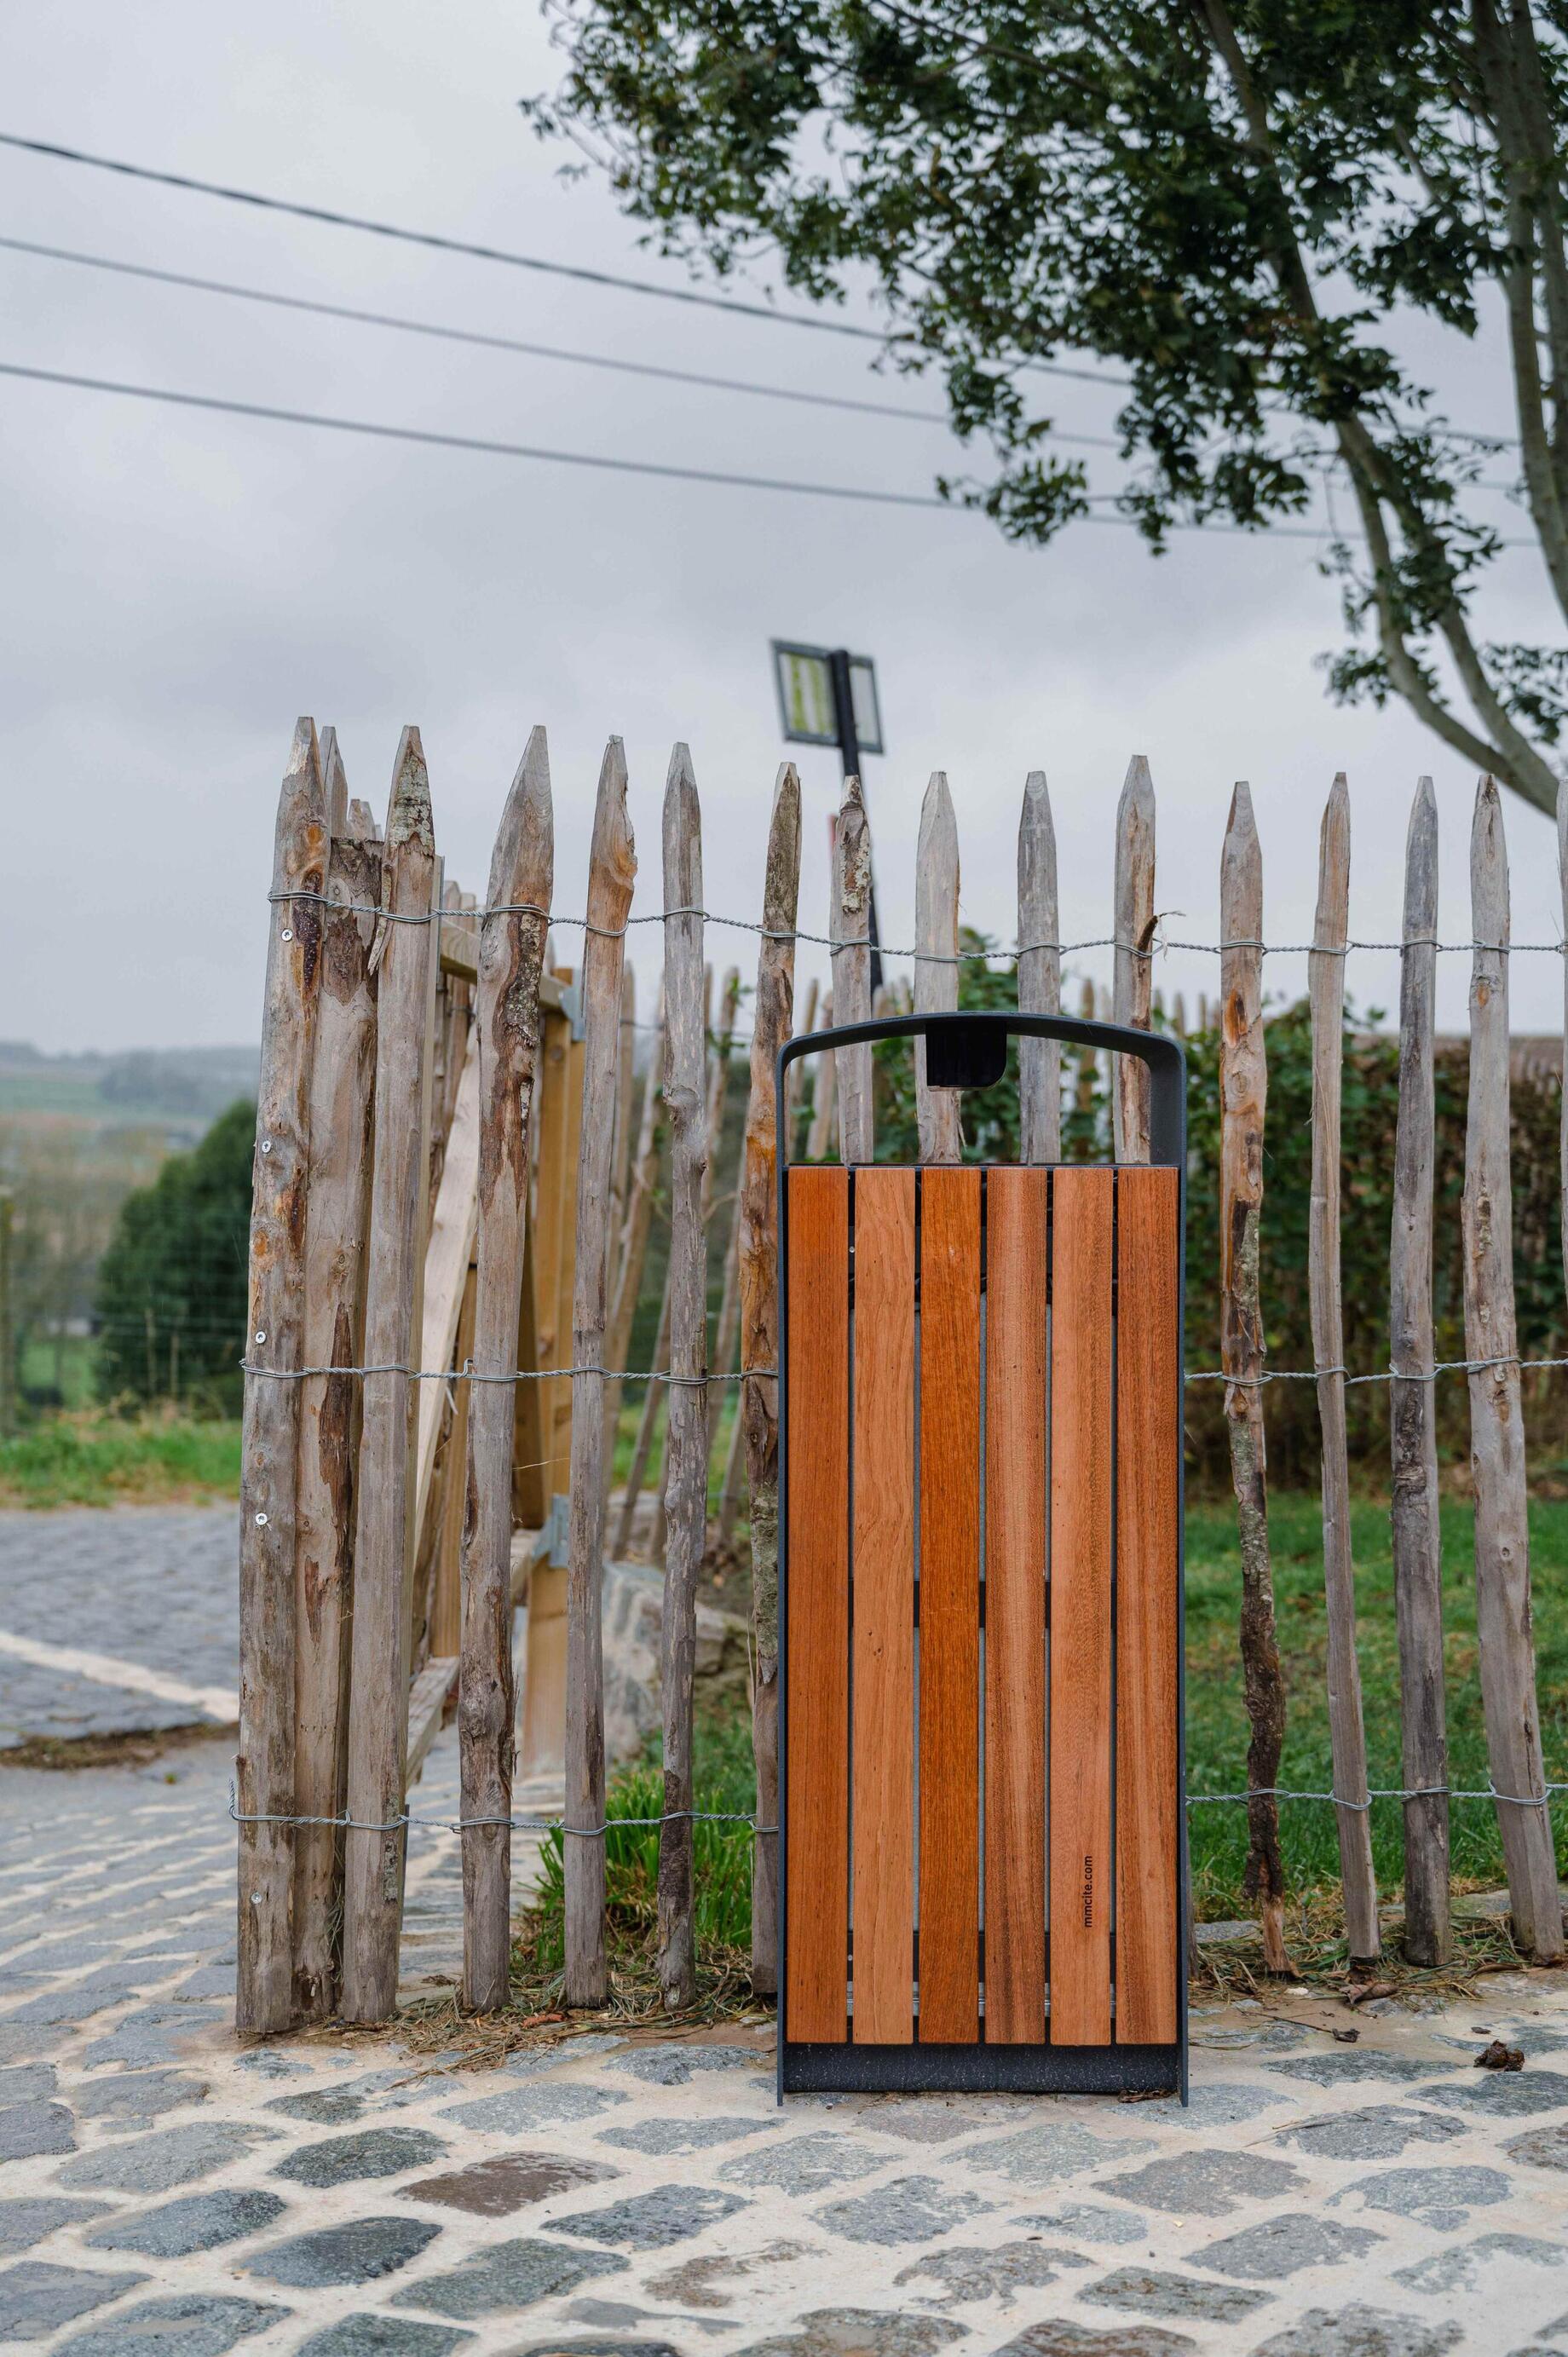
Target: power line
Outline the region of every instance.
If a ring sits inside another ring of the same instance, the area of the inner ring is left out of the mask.
[[[0,132],[0,146],[114,173],[120,176],[330,225],[353,229],[392,240],[506,265],[788,326],[836,334],[883,346],[884,333],[836,317],[780,311],[771,307],[566,264],[431,231],[413,230],[381,220],[286,199],[194,177],[143,166],[61,145]],[[1029,370],[1098,385],[1117,385],[1127,381],[1063,364],[1029,360]]]
[[[0,234],[0,249],[188,289],[229,296],[273,307],[459,343],[704,388],[870,414],[917,424],[948,426],[946,413],[744,380],[584,351],[349,306],[55,246]],[[1058,440],[1112,450],[1122,447],[1114,436],[1058,435]]]
[[[317,428],[371,438],[666,479],[852,500],[859,503],[940,510],[950,514],[974,511],[936,495],[780,479],[648,460],[559,450],[438,430],[349,418],[37,367],[0,360],[0,375],[18,380],[91,391],[183,408]],[[1216,521],[1205,523],[1174,522],[1170,529],[1323,542],[1332,536],[1329,525],[1300,527],[1280,524],[1255,528]],[[1073,521],[1135,529],[1133,518],[1090,513]],[[1534,542],[1500,542],[1501,548],[1531,549]]]

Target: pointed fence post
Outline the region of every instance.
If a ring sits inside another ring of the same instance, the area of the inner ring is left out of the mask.
[[[1321,825],[1318,895],[1309,974],[1313,1067],[1311,1193],[1309,1210],[1309,1297],[1322,1445],[1321,1486],[1327,1652],[1326,1681],[1335,1790],[1342,1801],[1337,1812],[1348,1953],[1352,1964],[1375,1962],[1380,1950],[1368,1790],[1365,1733],[1356,1635],[1356,1598],[1350,1527],[1340,1252],[1341,1125],[1345,956],[1348,928],[1350,817],[1347,781],[1342,772],[1334,780]]]
[[[1155,802],[1148,763],[1140,754],[1129,765],[1117,812],[1114,890],[1113,1019],[1119,1024],[1146,1030],[1150,1028],[1155,871]],[[1112,1082],[1114,1157],[1117,1162],[1147,1163],[1150,1150],[1148,1068],[1137,1057],[1115,1057]]]
[[[582,1114],[575,1202],[576,1232],[572,1318],[572,1401],[568,1592],[565,1881],[565,2003],[594,2008],[605,2003],[608,1991],[605,1943],[605,1785],[602,1596],[605,1508],[603,1378],[611,1163],[625,932],[638,867],[627,804],[628,779],[621,739],[611,737],[601,766],[591,846],[582,981],[585,1028]]]
[[[774,1078],[778,1055],[791,1031],[800,855],[800,792],[796,769],[786,762],[778,772],[769,829],[751,1052],[751,1085],[741,1169],[739,1260],[742,1387],[738,1412],[744,1420],[752,1564],[754,1669],[753,1728],[757,1825],[753,1859],[752,1981],[758,1995],[777,1989],[778,1896],[778,1570],[779,1422],[778,1173],[780,1158],[788,1162],[789,1140],[778,1138]],[[818,1060],[830,1071],[833,1059]]]
[[[917,1013],[956,1012],[959,1001],[959,919],[960,856],[955,818],[946,774],[937,770],[930,777],[922,806],[918,842],[916,892],[916,952],[914,983]],[[956,1164],[961,1160],[959,1093],[954,1090],[930,1091],[926,1080],[926,1042],[918,1037],[914,1051],[919,1153],[922,1163]]]
[[[1017,991],[1020,1012],[1059,1015],[1061,974],[1056,845],[1047,780],[1043,771],[1034,770],[1026,778],[1020,817],[1017,849]],[[1056,1041],[1026,1039],[1019,1041],[1020,1161],[1030,1166],[1058,1161],[1061,1151],[1060,1050]]]
[[[700,802],[687,748],[678,743],[671,756],[663,805],[662,839],[665,909],[665,938],[667,1006],[665,1101],[671,1125],[670,1282],[670,1381],[667,1411],[666,1539],[661,1652],[663,1725],[663,1810],[658,1871],[659,1970],[664,2006],[673,2012],[693,2003],[695,1994],[695,1949],[693,1902],[693,1721],[696,1585],[704,1546],[707,1479],[707,1364],[706,1255],[703,1220],[708,1145],[703,1100],[704,1040],[702,1006],[703,877]]]
[[[364,1351],[366,1365],[386,1371],[364,1376],[360,1473],[356,1501],[355,1577],[347,1805],[359,1828],[347,1834],[342,2012],[352,2022],[389,2020],[395,2007],[406,1837],[404,1777],[409,1674],[408,1557],[414,1395],[409,1370],[417,1333],[419,1221],[427,1157],[430,983],[438,947],[432,914],[439,906],[440,869],[435,857],[428,779],[417,730],[405,727],[399,746],[386,829],[379,957],[374,1160],[370,1220]]]
[[[1278,1804],[1269,1791],[1278,1785],[1285,1721],[1285,1695],[1278,1646],[1269,1543],[1262,1380],[1265,1355],[1258,1280],[1267,1072],[1262,1012],[1262,865],[1248,786],[1242,781],[1235,789],[1222,851],[1220,890],[1222,1032],[1221,1055],[1221,1359],[1226,1379],[1224,1400],[1241,1555],[1240,1649],[1251,1736],[1248,1756],[1250,1849],[1244,1888],[1257,1903],[1266,1968],[1279,1975],[1290,1969],[1283,1939],[1283,1869],[1279,1843]]]
[[[503,808],[492,856],[478,953],[475,1007],[479,1114],[472,1356],[477,1381],[468,1384],[464,1512],[460,1549],[459,1738],[460,1814],[466,1821],[510,1817],[514,1738],[510,1549],[516,1386],[505,1379],[518,1367],[522,1273],[540,1050],[540,987],[553,884],[553,826],[546,731],[533,728]],[[464,1900],[464,2004],[480,2013],[505,2004],[508,1996],[510,1933],[510,1826],[469,1823],[461,1837]]]
[[[335,730],[327,729],[321,739],[321,760],[332,836],[323,916],[321,982],[311,1078],[303,1364],[351,1370],[360,1359],[376,1033],[376,992],[369,959],[381,893],[381,845],[367,805],[349,802]],[[360,1416],[360,1385],[352,1372],[307,1375],[301,1383],[296,1563],[295,1808],[303,1817],[338,1817],[344,1808],[348,1727],[348,1641],[351,1625],[355,1462]],[[294,1901],[295,1994],[297,2014],[306,2020],[325,2018],[337,2006],[343,1838],[331,1825],[302,1825],[296,1835]]]
[[[296,1483],[301,1383],[289,1378],[303,1365],[310,1071],[322,968],[323,906],[329,847],[328,816],[314,722],[298,722],[280,795],[275,830],[250,1241],[247,1359],[286,1378],[251,1372],[245,1378],[242,1445],[240,1731],[236,1801],[242,1819],[295,1814]],[[236,2024],[241,2035],[264,2035],[288,2027],[293,2008],[291,1893],[295,1865],[294,1827],[283,1823],[240,1823]]]
[[[1438,817],[1432,780],[1420,780],[1407,835],[1402,963],[1399,1087],[1391,1262],[1391,1359],[1396,1372],[1391,1396],[1391,1535],[1401,1685],[1403,1782],[1415,1796],[1403,1803],[1405,1910],[1403,1951],[1411,1964],[1430,1967],[1446,1963],[1451,1949],[1448,1762],[1445,1726],[1440,1526],[1433,1320],[1434,1189],[1435,1149],[1434,1047],[1438,900]]]
[[[1508,1002],[1509,893],[1502,815],[1497,782],[1487,775],[1477,786],[1471,844],[1473,966],[1470,994],[1470,1060],[1463,1210],[1466,1358],[1491,1362],[1468,1374],[1475,1501],[1477,1610],[1483,1710],[1516,1942],[1536,1962],[1552,1962],[1563,1953],[1563,1924],[1541,1742],[1531,1618],[1525,1451],[1513,1280]]]
[[[846,778],[834,837],[832,921],[833,992],[838,1025],[857,1025],[871,1019],[869,931],[872,866],[871,836],[858,777]],[[847,1166],[874,1160],[872,1051],[868,1044],[835,1050],[841,1162]]]

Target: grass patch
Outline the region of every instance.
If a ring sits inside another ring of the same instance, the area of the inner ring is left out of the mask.
[[[1233,1508],[1203,1502],[1190,1507],[1187,1523],[1187,1738],[1189,1792],[1230,1792],[1244,1788],[1247,1728],[1236,1636],[1241,1577]],[[1324,1605],[1320,1506],[1315,1492],[1273,1497],[1270,1522],[1280,1643],[1287,1690],[1287,1726],[1280,1782],[1325,1792],[1333,1787],[1326,1685],[1326,1632]],[[1350,1514],[1357,1577],[1358,1636],[1371,1786],[1402,1784],[1398,1663],[1389,1512],[1384,1503],[1358,1501]],[[1442,1504],[1445,1673],[1451,1784],[1485,1791],[1488,1781],[1476,1631],[1472,1508],[1455,1499]],[[1561,1779],[1568,1762],[1568,1504],[1541,1499],[1530,1510],[1538,1680],[1547,1774]],[[1246,1853],[1245,1813],[1233,1805],[1192,1809],[1189,1819],[1195,1897],[1200,1920],[1250,1913],[1240,1888]],[[1281,1803],[1282,1849],[1293,1895],[1307,1894],[1338,1885],[1338,1858],[1334,1811],[1321,1803]],[[1496,1810],[1484,1801],[1452,1803],[1451,1867],[1456,1890],[1498,1887],[1505,1878]],[[1402,1881],[1402,1810],[1398,1802],[1375,1802],[1371,1813],[1374,1863],[1381,1895],[1393,1896]],[[1568,1871],[1568,1811],[1556,1812],[1559,1871]]]
[[[657,1966],[657,1877],[660,1835],[658,1824],[626,1822],[658,1817],[664,1805],[660,1749],[655,1739],[642,1759],[613,1776],[607,1792],[607,1819],[616,1827],[606,1835],[607,1932],[613,2012],[635,2018],[660,2010]],[[728,2014],[749,1992],[752,1844],[748,1827],[700,1822],[694,1827],[694,1878],[700,1996],[693,2019]],[[518,1922],[512,1965],[517,2004],[523,2011],[542,2011],[559,2004],[564,1960],[564,1835],[554,1831],[544,1838],[535,1903]],[[694,1784],[698,1809],[748,1816],[756,1804],[750,1724],[744,1716],[698,1720],[694,1732]]]
[[[0,1506],[37,1509],[132,1503],[174,1503],[239,1498],[242,1428],[238,1421],[199,1420],[172,1410],[150,1410],[132,1416],[91,1409],[50,1415],[0,1444]]]

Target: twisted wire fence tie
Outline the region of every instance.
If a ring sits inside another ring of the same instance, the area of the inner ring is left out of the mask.
[[[592,1827],[573,1827],[560,1819],[527,1816],[489,1815],[449,1820],[406,1812],[389,1821],[359,1821],[346,1812],[339,1815],[296,1815],[285,1813],[239,1811],[236,1782],[231,1778],[228,1813],[235,1824],[266,1824],[302,1827],[317,1827],[384,1834],[409,1829],[446,1831],[459,1834],[474,1829],[509,1827],[514,1830],[553,1832],[580,1838],[596,1839],[620,1829],[647,1829],[682,1821],[746,1825],[757,1835],[777,1835],[778,1825],[758,1824],[747,1813],[693,1810],[668,1811],[658,1816],[617,1818]]]
[[[1213,942],[1157,937],[1149,943],[1112,934],[1073,941],[1044,940],[1004,949],[940,953],[876,943],[879,955],[930,965],[961,966],[992,959],[1011,962],[1041,951],[1065,955],[1107,946],[1149,963],[1171,950],[1220,955],[1245,949],[1273,956],[1303,954],[1344,957],[1353,952],[1394,952],[1423,947],[1447,953],[1563,954],[1568,942],[1490,942],[1469,939],[1447,942],[1430,936],[1412,936],[1409,942],[1353,939],[1342,943],[1269,943],[1260,939],[1239,938]],[[826,947],[836,955],[872,950],[868,938],[840,939],[799,928],[779,929],[694,907],[680,907],[628,917],[623,928],[603,928],[574,915],[527,903],[501,903],[467,910],[391,911],[375,904],[337,900],[324,892],[285,888],[268,892],[268,903],[316,903],[339,914],[370,916],[383,923],[424,926],[442,922],[460,927],[507,915],[535,916],[556,927],[573,927],[604,939],[620,939],[634,927],[662,924],[676,918],[695,917],[711,925],[744,931],[768,941],[800,942]]]

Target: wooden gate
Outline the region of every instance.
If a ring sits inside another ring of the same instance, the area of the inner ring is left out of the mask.
[[[1034,1031],[1142,1056],[1154,1072],[1154,1167],[796,1167],[781,1173],[783,1741],[780,2088],[1186,2089],[1181,1699],[1181,1049],[1142,1032],[1011,1016],[907,1018],[800,1039],[779,1062],[860,1040],[922,1032],[955,1071],[996,1072],[1007,1031]]]

